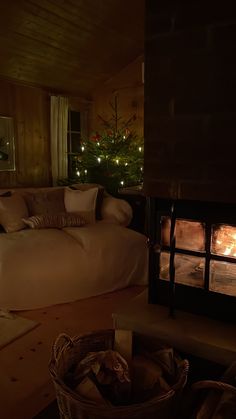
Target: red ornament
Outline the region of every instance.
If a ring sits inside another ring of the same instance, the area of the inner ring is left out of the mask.
[[[91,140],[95,142],[98,142],[101,138],[100,134],[97,133],[93,136],[91,136]]]

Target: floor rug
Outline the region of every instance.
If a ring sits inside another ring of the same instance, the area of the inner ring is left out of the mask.
[[[0,310],[0,349],[31,330],[40,324],[39,323],[22,317],[18,316],[7,311]]]

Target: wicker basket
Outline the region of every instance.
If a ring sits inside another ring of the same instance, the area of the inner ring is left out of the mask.
[[[234,412],[232,417],[232,413],[227,412],[227,405],[224,411],[224,416],[221,416],[227,418],[236,417],[236,362],[229,367],[219,381],[209,380],[204,380],[196,382],[191,386],[194,391],[204,390],[208,390],[207,394],[203,401],[192,416],[192,419],[214,419],[214,417],[221,417],[219,413],[219,407],[222,402],[224,397],[230,396],[234,402]]]
[[[49,366],[49,370],[55,387],[58,405],[61,419],[123,419],[172,419],[174,410],[178,402],[182,390],[186,384],[189,364],[186,359],[182,364],[176,382],[168,392],[141,403],[123,406],[99,406],[92,401],[85,399],[66,385],[63,379],[66,373],[91,351],[97,351],[113,349],[114,339],[114,330],[107,329],[93,332],[72,338],[64,334],[59,335],[53,346]],[[139,352],[141,348],[146,348],[152,343],[151,349],[155,351],[165,346],[155,343],[153,347],[153,340],[134,334],[133,346],[135,353]]]

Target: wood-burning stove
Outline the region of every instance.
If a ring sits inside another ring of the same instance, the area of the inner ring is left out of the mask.
[[[236,175],[235,166],[236,144],[236,84],[235,80],[236,68],[235,52],[236,14],[231,2],[226,2],[222,5],[211,7],[210,2],[194,1],[187,2],[167,0],[163,2],[146,0],[145,43],[144,128],[144,193],[149,201],[150,273],[149,302],[169,305],[171,315],[175,307],[181,309],[229,321],[236,322],[236,258],[235,254],[236,220]]]
[[[156,303],[164,305],[169,305],[170,315],[174,315],[175,308],[232,322],[236,322],[236,205],[219,203],[207,202],[149,198],[148,223],[150,247],[149,282],[149,303]]]

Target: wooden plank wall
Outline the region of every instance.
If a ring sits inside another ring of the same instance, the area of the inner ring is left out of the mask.
[[[98,115],[100,115],[106,119],[110,119],[112,115],[112,109],[108,103],[114,99],[114,95],[117,95],[118,101],[118,114],[124,121],[129,119],[132,115],[136,114],[136,119],[131,129],[136,132],[138,135],[143,137],[143,130],[144,122],[143,118],[144,98],[144,85],[142,81],[142,63],[145,59],[143,57],[139,57],[133,62],[99,88],[93,95],[93,105],[91,109],[90,130],[92,132],[97,131],[101,131],[102,127]]]
[[[49,121],[50,100],[49,93],[39,88],[18,85],[5,81],[0,81],[0,116],[9,116],[14,118],[16,161],[16,171],[0,171],[0,187],[3,188],[19,186],[46,186],[51,184],[50,162]]]
[[[14,83],[3,80],[0,80],[0,116],[10,116],[14,118],[16,161],[16,171],[0,171],[0,188],[27,186],[47,186],[51,184],[50,149],[50,93],[43,89]],[[109,103],[114,97],[115,93],[118,97],[119,115],[125,120],[136,114],[136,119],[131,128],[140,136],[143,136],[143,112],[144,86],[142,82],[142,67],[143,57],[140,57],[102,86],[94,93],[93,101],[90,101],[76,97],[69,97],[69,105],[71,109],[80,111],[83,118],[83,131],[86,136],[95,131],[101,129],[98,113],[105,118],[111,118],[111,110]]]
[[[90,0],[83,1],[73,0],[67,1],[57,0],[14,0],[6,1],[0,0],[0,52],[1,62],[0,73],[2,77],[23,80],[28,83],[46,87],[57,91],[89,97],[98,86],[116,73],[143,52],[144,36],[144,0],[130,0],[126,2],[118,0],[104,0],[100,1]]]

